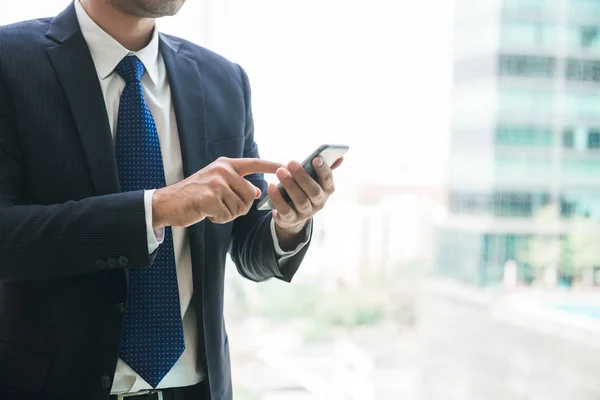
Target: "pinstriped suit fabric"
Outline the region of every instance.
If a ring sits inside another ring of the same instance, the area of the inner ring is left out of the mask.
[[[121,192],[113,145],[97,75],[71,5],[60,16],[0,27],[0,400],[55,399],[108,400],[111,380],[114,375],[123,326],[123,305],[128,298],[124,268],[152,268],[153,256],[147,254],[143,191]],[[179,39],[162,34],[160,49],[167,68],[180,137],[185,176],[190,175],[220,156],[237,157],[258,157],[254,140],[249,87],[245,73],[238,66],[209,51]],[[223,318],[224,265],[228,249],[242,275],[257,282],[272,277],[290,281],[305,253],[307,246],[281,272],[276,259],[270,232],[270,214],[254,210],[230,224],[220,225],[203,222],[189,228],[200,351],[198,357],[208,375],[206,385],[212,400],[232,399],[228,344]],[[266,184],[259,174],[247,178],[266,193]]]

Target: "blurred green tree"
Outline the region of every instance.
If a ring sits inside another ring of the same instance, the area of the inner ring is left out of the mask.
[[[563,277],[573,277],[580,276],[586,271],[600,265],[600,247],[597,242],[600,235],[600,223],[588,215],[576,215],[566,221],[560,219],[559,209],[555,206],[549,206],[541,210],[536,217],[537,226],[543,231],[552,231],[552,224],[566,224],[568,233],[561,235],[552,233],[535,235],[529,239],[527,248],[520,255],[520,261],[530,265],[539,277],[542,272],[553,268]]]
[[[566,244],[566,248],[570,253],[569,258],[575,274],[579,274],[585,270],[600,266],[600,247],[598,244],[598,239],[600,236],[600,223],[594,219],[588,216],[576,216],[570,222],[570,232],[565,238]]]
[[[560,221],[558,206],[551,205],[540,210],[534,218],[534,224],[536,232],[542,232],[532,235],[527,242],[527,247],[518,255],[520,263],[526,263],[532,268],[534,276],[538,280],[542,280],[552,275],[558,275],[560,269],[563,265],[562,259],[563,247],[563,240],[558,234],[558,225]]]

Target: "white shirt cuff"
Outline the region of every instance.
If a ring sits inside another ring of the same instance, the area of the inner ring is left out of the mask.
[[[148,250],[149,254],[152,254],[159,246],[163,242],[164,238],[164,228],[153,230],[152,198],[155,190],[146,190],[144,193],[145,216],[146,220],[147,236]]]
[[[274,245],[276,254],[279,258],[280,263],[294,256],[307,245],[308,241],[311,236],[313,223],[311,218],[307,224],[307,225],[304,229],[304,237],[302,241],[294,250],[290,251],[284,251],[281,247],[278,240],[276,232],[275,223],[272,219],[270,226]]]

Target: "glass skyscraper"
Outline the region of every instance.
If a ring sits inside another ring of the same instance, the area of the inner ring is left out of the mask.
[[[569,220],[578,215],[600,219],[600,0],[497,0],[492,8],[489,1],[473,0],[456,0],[454,48],[454,77],[451,155],[448,176],[450,216],[439,230],[436,243],[436,273],[474,284],[493,285],[501,282],[504,264],[512,259],[518,263],[521,280],[529,279],[530,273],[523,255],[532,236],[562,237],[570,232]],[[552,206],[556,211],[551,223],[545,223],[540,215]]]

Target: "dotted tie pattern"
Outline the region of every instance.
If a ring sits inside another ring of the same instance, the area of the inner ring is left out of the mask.
[[[184,342],[174,252],[171,229],[166,227],[164,241],[160,246],[153,264],[150,268],[129,270],[129,295],[125,315],[125,327],[121,342],[120,357],[155,389],[183,353],[185,346]],[[164,170],[158,135],[153,117],[144,99],[141,81],[146,69],[136,56],[127,56],[118,64],[116,71],[125,80],[126,84],[121,95],[118,116],[116,140],[116,156],[120,183],[123,191],[130,191],[161,188],[165,186]]]

